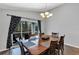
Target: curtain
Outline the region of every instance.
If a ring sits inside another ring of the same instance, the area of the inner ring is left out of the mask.
[[[21,18],[22,17],[12,16],[11,15],[11,19],[9,28],[7,41],[7,48],[10,48],[12,46],[11,35],[14,31],[18,23],[20,22]]]
[[[41,34],[41,22],[42,21],[38,20],[39,31]]]

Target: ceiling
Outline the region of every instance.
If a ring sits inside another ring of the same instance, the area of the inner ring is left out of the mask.
[[[42,12],[50,10],[62,4],[63,3],[0,3],[0,8],[5,9],[13,10],[22,11],[29,11],[38,12]]]

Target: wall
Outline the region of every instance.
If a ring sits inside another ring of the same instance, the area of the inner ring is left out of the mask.
[[[4,50],[5,49],[6,49],[7,38],[8,30],[10,22],[11,17],[6,15],[6,14],[10,14],[20,16],[26,17],[34,19],[38,19],[36,20],[40,19],[38,14],[34,12],[30,12],[26,11],[28,12],[15,11],[8,10],[0,9],[0,51]]]
[[[45,25],[44,25],[46,29],[45,33],[46,31],[46,34],[51,34],[51,32],[59,32],[61,34],[65,34],[66,35],[65,38],[65,44],[72,45],[70,46],[78,47],[79,49],[79,4],[75,3],[77,4],[73,3],[68,3],[70,4],[64,4],[50,11],[53,13],[53,16],[47,20],[46,21]]]

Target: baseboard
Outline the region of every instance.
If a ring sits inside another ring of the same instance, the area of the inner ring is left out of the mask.
[[[9,50],[7,49],[2,49],[4,50],[0,50],[0,52],[3,52]]]
[[[65,43],[65,45],[71,46],[72,47],[79,48],[79,46],[77,46]]]

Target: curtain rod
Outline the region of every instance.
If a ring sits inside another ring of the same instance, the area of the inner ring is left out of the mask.
[[[38,21],[35,19],[30,18],[19,16],[16,17],[20,17],[26,19]],[[7,16],[15,16],[17,15],[13,15],[7,14]]]

